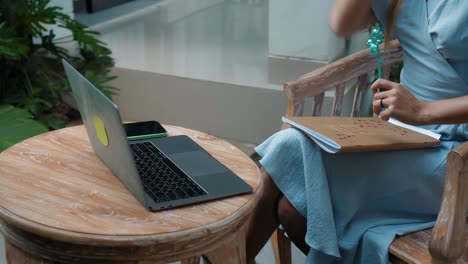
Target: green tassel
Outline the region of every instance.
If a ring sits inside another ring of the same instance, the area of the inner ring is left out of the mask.
[[[377,67],[378,77],[380,80],[382,73],[382,66],[381,53],[380,49],[379,44],[383,43],[384,39],[384,36],[381,30],[381,28],[379,24],[377,24],[373,26],[371,30],[371,34],[367,42],[368,47],[369,46],[371,55],[377,55]]]

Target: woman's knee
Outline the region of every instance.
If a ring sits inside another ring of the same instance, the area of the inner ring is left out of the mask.
[[[278,140],[280,142],[277,142],[279,148],[294,149],[298,148],[302,145],[303,137],[306,137],[303,133],[296,129],[289,128],[281,131],[277,133],[279,135]]]
[[[264,168],[261,169],[262,173],[262,177],[264,185],[264,190],[265,194],[271,194],[275,196],[278,196],[280,192],[278,188],[270,175]]]
[[[305,219],[300,212],[296,210],[296,209],[285,196],[282,196],[279,200],[277,210],[277,214],[279,222],[283,225],[288,225],[295,224],[303,218]]]

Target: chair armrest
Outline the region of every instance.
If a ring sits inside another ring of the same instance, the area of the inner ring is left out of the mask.
[[[369,48],[361,51],[326,65],[302,76],[293,81],[288,82],[284,84],[283,89],[288,99],[293,101],[300,100],[305,97],[312,96],[322,93],[329,88],[343,83],[346,81],[370,72],[375,70],[377,67],[377,61],[376,56],[370,55]],[[394,40],[389,43],[388,47],[384,48],[383,44],[381,44],[382,50],[382,65],[390,65],[402,61],[403,57],[403,53],[398,41]]]
[[[468,142],[466,142],[450,152],[447,158],[447,165],[445,185],[440,210],[432,234],[431,240],[429,244],[429,250],[434,259],[440,260],[444,263],[448,263],[464,255],[465,244],[464,237],[466,220],[466,216],[468,204]]]

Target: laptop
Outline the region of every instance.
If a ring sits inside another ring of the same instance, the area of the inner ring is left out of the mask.
[[[154,211],[175,207],[251,192],[253,188],[245,182],[213,157],[199,145],[187,136],[183,135],[132,141],[128,141],[126,135],[117,106],[66,61],[62,60],[66,73],[94,151],[121,181],[134,196],[139,201],[149,210]]]

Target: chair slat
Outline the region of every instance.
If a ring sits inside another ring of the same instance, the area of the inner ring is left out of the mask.
[[[333,87],[343,82],[344,81],[353,79],[363,74],[365,74],[375,70],[377,63],[377,57],[370,54],[369,49],[366,49],[322,67],[304,75],[292,81],[285,83],[283,87],[285,93],[289,99],[300,99],[309,96],[314,96],[326,91],[329,87]],[[392,41],[389,46],[389,47],[382,50],[382,65],[388,65],[402,61],[403,55],[399,46],[398,41]]]
[[[335,95],[333,103],[332,111],[332,115],[335,116],[340,116],[341,114],[342,107],[343,103],[344,93],[345,87],[345,83],[343,83],[336,86]]]
[[[357,84],[354,97],[352,106],[351,115],[353,117],[357,117],[361,112],[362,114],[363,102],[364,98],[368,89],[368,74],[365,74],[358,77]]]
[[[391,70],[391,64],[386,65],[382,66],[382,79],[384,79],[388,80],[390,76]]]
[[[303,116],[304,114],[304,108],[305,100],[298,100],[294,102],[294,111],[293,115],[296,116]]]
[[[389,250],[391,260],[395,259],[399,259],[404,261],[404,263],[412,264],[427,263],[431,263],[431,257],[428,248],[428,244],[431,238],[431,229],[427,229],[421,231],[408,234],[404,236],[397,237],[390,245]]]
[[[324,97],[324,92],[322,92],[314,97],[314,106],[312,115],[315,116],[320,116],[323,103]]]

